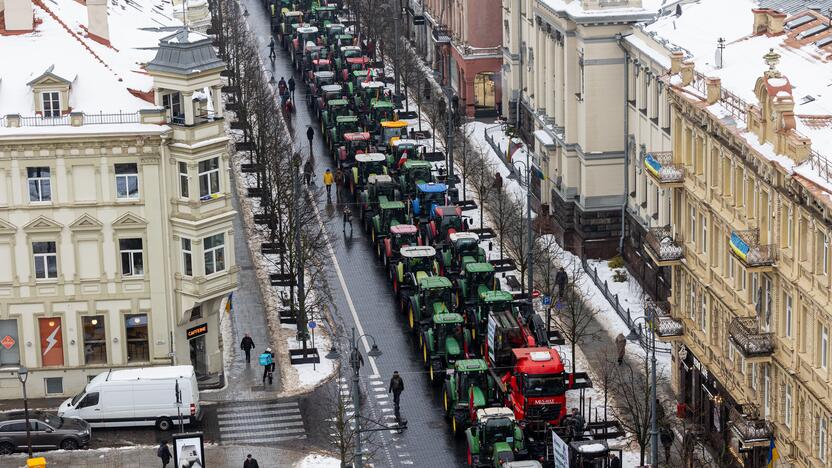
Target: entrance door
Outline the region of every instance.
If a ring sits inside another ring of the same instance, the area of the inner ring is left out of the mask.
[[[475,107],[479,109],[494,109],[496,104],[496,95],[494,77],[494,72],[481,72],[476,75],[474,81],[474,97]]]
[[[205,352],[205,336],[203,335],[192,339],[189,341],[191,362],[197,376],[205,375],[207,372],[207,366]]]

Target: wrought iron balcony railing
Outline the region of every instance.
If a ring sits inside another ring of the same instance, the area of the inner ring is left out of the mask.
[[[759,244],[759,229],[752,229],[745,231],[733,231],[729,242],[732,253],[748,268],[755,268],[772,267],[776,260],[776,246],[771,244],[763,245]]]
[[[649,152],[644,158],[644,166],[648,173],[660,184],[680,184],[684,182],[685,174],[685,169],[683,165],[673,163],[673,152]]]
[[[667,302],[658,302],[648,301],[645,306],[647,309],[646,313],[651,320],[651,325],[657,337],[662,338],[681,337],[684,332],[684,326],[682,322],[672,317],[670,313],[670,304]]]
[[[764,419],[760,419],[759,415],[759,411],[756,405],[748,403],[736,407],[732,407],[729,413],[729,416],[732,428],[746,446],[753,445],[767,446],[773,433],[772,425]]]
[[[729,327],[729,337],[745,358],[762,357],[770,357],[774,350],[774,333],[760,331],[758,320],[756,317],[734,318]]]
[[[674,238],[672,230],[668,227],[655,227],[648,229],[645,239],[648,247],[652,251],[651,254],[657,261],[666,262],[680,261],[684,256],[684,249],[683,244]]]

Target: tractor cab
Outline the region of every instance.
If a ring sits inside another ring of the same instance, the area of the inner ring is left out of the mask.
[[[329,102],[331,101],[340,99],[341,95],[341,87],[336,84],[325,84],[318,89],[316,99],[313,100],[315,112],[320,121],[324,119],[322,114],[329,106]],[[342,100],[345,104],[347,102]]]
[[[327,45],[333,45],[337,44],[337,37],[342,34],[346,32],[346,25],[339,23],[331,23],[326,25],[326,29]]]
[[[386,151],[388,147],[392,146],[394,142],[408,137],[408,123],[403,120],[389,120],[380,122],[381,130],[379,134],[379,144]]]
[[[397,201],[399,197],[398,187],[388,175],[370,175],[367,180],[366,186],[360,193],[358,198],[359,202],[360,216],[365,228],[369,230],[370,226],[367,224],[377,210],[381,203],[385,203],[389,201]]]
[[[427,323],[422,332],[422,344],[423,358],[428,366],[430,383],[437,384],[444,380],[444,375],[454,366],[455,362],[465,357],[470,341],[470,335],[463,325],[463,317],[455,313],[439,313],[433,315],[431,320]]]
[[[362,190],[370,175],[387,175],[387,157],[382,153],[363,153],[355,155],[355,164],[352,168],[350,183],[350,190],[354,193],[358,190]]]
[[[319,57],[326,57],[329,52],[323,52],[327,49],[322,47],[312,54],[311,64],[307,75],[309,80],[315,79],[316,74],[323,72],[332,72],[332,61],[328,58],[321,58]],[[314,58],[317,54],[318,58]],[[334,81],[334,74],[333,76],[333,83]]]
[[[385,89],[385,84],[380,81],[369,81],[367,82],[361,82],[358,87],[358,91],[355,96],[355,102],[356,108],[365,110],[365,112],[370,112],[369,107],[373,99],[379,99],[383,97]]]
[[[370,133],[366,132],[353,132],[351,133],[345,133],[343,137],[343,144],[339,149],[339,164],[343,167],[351,168],[355,163],[355,156],[364,153],[368,153],[370,149]]]
[[[517,423],[512,412],[509,408],[502,407],[498,408],[484,408],[476,411],[476,423],[465,431],[469,454],[469,465],[477,467],[502,467],[516,460],[524,458],[527,454],[522,427]]]
[[[465,231],[467,228],[467,223],[462,217],[462,211],[461,207],[453,205],[447,205],[445,206],[435,206],[433,210],[432,217],[428,225],[427,234],[428,242],[433,245],[445,244],[450,240],[449,236],[458,233]]]
[[[486,362],[481,359],[463,359],[455,362],[452,373],[448,373],[444,387],[443,402],[446,415],[450,422],[453,434],[461,433],[476,420],[476,411],[485,407],[502,407],[500,395],[494,374],[490,372]]]
[[[295,32],[292,41],[291,57],[294,67],[299,70],[302,64],[302,59],[306,51],[311,48],[316,46],[315,40],[318,33],[318,28],[313,26],[306,25],[302,25],[295,28]]]
[[[396,163],[397,169],[400,164],[403,164],[402,159],[406,154],[407,158],[404,160],[417,160],[421,158],[421,153],[423,146],[418,144],[416,140],[405,139],[393,139],[388,146],[388,150],[392,156],[392,160]]]
[[[313,6],[311,12],[312,22],[322,27],[325,27],[337,21],[336,10],[336,6]]]
[[[487,292],[497,290],[498,285],[496,280],[494,267],[490,263],[484,262],[471,262],[464,265],[457,283],[459,294],[460,306],[465,309],[466,314],[470,313],[466,310],[475,307],[481,296]]]
[[[348,68],[347,59],[355,57],[361,57],[363,53],[361,47],[352,45],[348,43],[338,47],[336,51],[335,62],[336,68],[339,72],[339,76],[342,81],[350,81],[350,71]]]
[[[565,377],[565,368],[557,350],[549,347],[520,347],[511,350],[513,362],[509,371],[501,378],[509,390],[507,404],[512,408],[516,419],[527,423],[536,425],[536,429],[543,429],[543,425],[559,426],[566,415],[566,391],[568,387],[568,381]]]
[[[284,11],[281,16],[280,24],[278,27],[279,40],[284,49],[286,46],[286,37],[293,34],[294,30],[293,26],[298,25],[303,23],[303,11]]]
[[[424,184],[434,182],[434,177],[432,171],[432,166],[430,162],[422,160],[409,159],[398,169],[398,176],[401,190],[404,195],[408,195],[415,196],[418,184]]]
[[[334,127],[336,118],[342,116],[346,116],[350,115],[350,110],[348,106],[348,102],[344,99],[339,98],[337,99],[331,99],[327,100],[325,106],[321,111],[320,117],[322,130],[326,140],[328,141],[330,137],[330,130]]]
[[[429,183],[417,183],[415,196],[411,202],[412,206],[411,209],[415,225],[417,220],[421,223],[426,223],[434,213],[434,209],[438,206],[444,206],[446,201],[447,185],[443,183],[427,182]]]
[[[394,120],[396,116],[395,105],[383,95],[382,98],[375,98],[371,99],[369,113],[367,116],[367,125],[373,132],[377,132],[381,128],[380,126],[381,122]]]
[[[479,246],[480,239],[476,233],[470,232],[456,232],[449,235],[449,244],[442,249],[441,263],[443,271],[450,275],[459,274],[468,263],[483,263],[487,261],[485,250]]]
[[[398,291],[397,287],[405,287],[416,288],[423,279],[438,273],[436,269],[435,258],[436,250],[429,246],[418,246],[414,245],[401,248],[399,253],[401,258],[395,267],[396,269],[394,279],[394,290]]]
[[[376,246],[378,255],[381,253],[382,240],[388,236],[391,227],[399,224],[403,224],[405,219],[405,208],[403,203],[399,201],[379,201],[379,212],[373,217],[372,222],[371,241]]]
[[[394,292],[398,293],[398,286],[402,279],[398,278],[397,271],[397,266],[401,256],[401,249],[411,246],[421,246],[421,241],[416,226],[409,224],[399,224],[390,228],[389,236],[384,241],[384,246],[383,259],[385,266],[388,270],[389,275],[394,287]]]
[[[453,302],[453,295],[454,291],[453,286],[449,279],[441,276],[430,276],[421,279],[418,283],[416,292],[408,297],[403,298],[402,307],[408,314],[408,324],[411,330],[416,331],[421,324],[429,323],[433,315],[446,314],[450,312],[450,307]]]
[[[358,117],[353,115],[343,115],[335,117],[334,125],[330,131],[328,140],[330,153],[334,152],[336,148],[340,148],[344,141],[344,135],[358,131]]]

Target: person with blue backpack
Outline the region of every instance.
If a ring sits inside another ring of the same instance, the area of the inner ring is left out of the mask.
[[[269,346],[259,357],[260,365],[264,366],[264,371],[262,380],[264,386],[267,379],[270,385],[273,383],[273,373],[275,369],[274,354],[271,348]]]

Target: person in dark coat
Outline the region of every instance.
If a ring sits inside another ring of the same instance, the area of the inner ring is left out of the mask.
[[[494,187],[497,191],[501,191],[502,190],[503,182],[501,174],[498,171],[495,175]]]
[[[309,158],[304,165],[304,177],[306,185],[311,185],[312,181],[314,177],[314,167],[311,158]]]
[[[161,460],[163,464],[161,468],[166,468],[166,467],[170,461],[172,456],[170,451],[167,445],[167,441],[162,440],[157,450],[157,455]]]
[[[250,352],[255,346],[252,339],[249,334],[250,333],[246,333],[240,344],[242,350],[244,351],[246,359],[246,363],[249,364],[250,362]]]
[[[270,385],[273,383],[273,373],[275,369],[274,354],[271,348],[266,348],[265,353],[272,355],[272,360],[271,364],[264,366],[264,372],[262,380],[264,386],[267,378]]]
[[[288,81],[288,86],[289,92],[293,101],[295,100],[295,91],[296,83],[293,77],[289,77],[291,78]]]
[[[251,454],[248,454],[245,461],[244,460],[243,468],[259,468],[259,465],[256,459],[253,458]]]
[[[392,392],[394,397],[394,401],[395,413],[398,414],[400,406],[400,396],[404,388],[403,380],[399,375],[398,371],[394,371],[394,372],[389,384],[388,393]]]
[[[664,424],[660,430],[660,440],[662,445],[664,449],[666,461],[669,464],[670,453],[674,439],[674,434],[672,430],[668,424]]]
[[[619,333],[615,339],[615,343],[617,351],[617,364],[622,365],[625,352],[626,342],[626,338],[623,334]]]
[[[556,274],[555,279],[556,286],[558,287],[558,297],[561,298],[563,297],[568,281],[568,277],[563,267],[560,267]]]
[[[621,461],[616,454],[615,454],[611,452],[609,455],[609,468],[622,468]]]
[[[314,136],[314,131],[310,125],[306,133],[310,148],[310,159],[312,156],[312,144]]]

